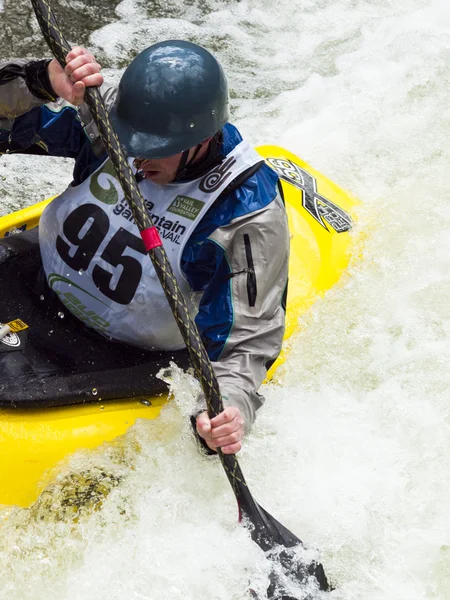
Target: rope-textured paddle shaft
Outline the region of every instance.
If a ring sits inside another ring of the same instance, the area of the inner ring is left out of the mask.
[[[190,315],[185,299],[181,292],[163,246],[153,248],[148,252],[185,343],[197,377],[205,394],[209,416],[217,416],[223,409],[218,382],[196,326]],[[92,87],[86,89],[85,99],[100,133],[107,153],[114,167],[140,233],[154,226],[147,210],[133,173],[111,124],[106,108],[98,88]],[[61,32],[52,9],[46,0],[31,0],[37,18],[43,34],[52,52],[63,68],[66,66],[65,56],[72,49]],[[235,456],[225,456],[219,451],[221,460],[238,502],[254,502],[249,492],[243,475]],[[245,492],[240,488],[245,487]]]

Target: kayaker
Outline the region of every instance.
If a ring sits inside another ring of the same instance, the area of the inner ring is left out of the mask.
[[[118,88],[106,85],[94,56],[85,49],[77,46],[68,54],[65,71],[56,60],[15,60],[0,64],[0,150],[75,158],[72,185],[47,206],[40,220],[39,239],[42,262],[49,284],[69,311],[107,338],[147,349],[177,350],[184,344],[125,201],[119,185],[84,100],[85,86],[100,86],[120,140],[133,165],[152,220],[158,228],[180,286],[187,299],[220,384],[225,410],[210,422],[201,395],[192,423],[210,450],[220,447],[224,453],[237,453],[263,399],[258,391],[267,371],[280,352],[284,329],[289,243],[287,221],[277,176],[229,122],[229,103],[226,77],[218,61],[203,47],[184,41],[159,42],[140,53],[125,70]],[[90,310],[81,315],[77,307],[79,289],[83,294],[83,304]]]

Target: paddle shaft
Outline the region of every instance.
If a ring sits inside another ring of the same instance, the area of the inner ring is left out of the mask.
[[[98,88],[89,86],[85,93],[85,99],[99,132],[108,155],[114,167],[136,224],[139,230],[185,343],[197,377],[205,395],[209,416],[214,417],[224,410],[217,379],[197,328],[190,314],[184,297],[181,292],[166,253],[146,207],[133,173],[110,121],[108,113]],[[50,5],[44,0],[31,0],[37,18],[42,32],[53,54],[64,69],[66,65],[65,58],[71,48],[62,33]],[[253,508],[257,506],[250,493],[235,455],[224,455],[219,449],[218,453],[239,505],[240,511],[247,515],[252,513]]]

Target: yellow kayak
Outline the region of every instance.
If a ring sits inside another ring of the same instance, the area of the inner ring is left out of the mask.
[[[24,408],[0,403],[0,505],[30,506],[51,481],[51,474],[58,463],[77,450],[94,448],[123,434],[139,418],[156,419],[168,398],[158,390],[149,389],[147,394],[132,394],[112,400],[101,399],[94,388],[84,395],[78,390],[71,405],[58,406],[58,401],[50,398],[44,409],[32,403]],[[350,262],[353,238],[350,232],[355,219],[357,201],[293,154],[275,145],[256,148],[281,178],[289,220],[291,235],[291,248],[285,341],[298,329],[299,317],[321,296],[337,282]],[[50,199],[14,213],[0,218],[0,237],[18,242],[21,231],[27,231],[37,226],[43,210]],[[12,343],[26,333],[27,324],[17,314],[15,320],[10,322],[11,333],[7,340]],[[268,374],[269,380],[285,358],[283,352]]]

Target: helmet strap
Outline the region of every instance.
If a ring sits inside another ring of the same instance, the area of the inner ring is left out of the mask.
[[[187,169],[190,167],[195,160],[202,146],[201,143],[196,146],[192,157],[188,160],[190,149],[183,151],[180,160],[175,176],[174,180],[177,181],[181,180],[185,177]]]

